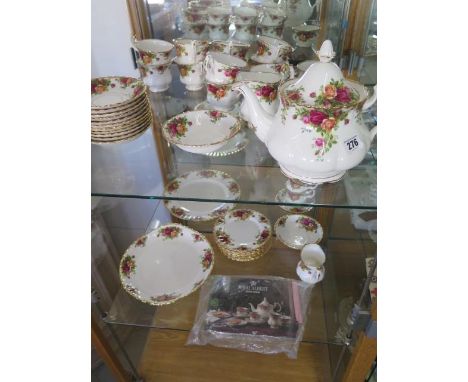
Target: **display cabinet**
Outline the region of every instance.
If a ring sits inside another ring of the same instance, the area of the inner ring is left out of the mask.
[[[177,66],[171,65],[172,81],[169,90],[161,93],[149,93],[153,116],[153,126],[136,139],[117,144],[92,145],[93,251],[93,343],[114,374],[123,380],[165,381],[204,381],[220,379],[233,381],[288,378],[295,381],[359,381],[365,378],[376,358],[376,312],[377,216],[376,191],[377,147],[375,141],[361,164],[351,170],[339,182],[317,185],[313,198],[306,201],[286,201],[277,196],[285,188],[287,179],[264,145],[244,122],[239,140],[230,149],[210,155],[192,154],[167,143],[162,137],[161,126],[166,120],[182,112],[193,109],[206,100],[206,90],[188,92],[180,81]],[[199,295],[197,291],[169,305],[157,307],[145,304],[131,297],[120,285],[118,263],[123,252],[135,239],[167,222],[179,222],[205,234],[215,250],[214,274],[231,275],[271,275],[297,279],[296,270],[300,251],[286,246],[274,237],[271,249],[260,259],[248,262],[231,261],[220,252],[213,239],[213,221],[201,222],[182,220],[170,213],[166,207],[170,200],[210,204],[235,203],[236,207],[256,210],[268,217],[272,224],[281,216],[298,211],[319,221],[325,233],[320,243],[326,254],[326,277],[313,288],[307,316],[307,322],[297,360],[292,360],[283,355],[272,356],[206,346],[184,346],[193,324]],[[178,1],[140,1],[128,0],[129,14],[136,38],[156,38],[170,40],[181,35],[183,28],[181,13],[186,4]],[[232,177],[240,185],[240,197],[235,199],[208,193],[204,196],[185,195],[174,197],[164,191],[168,183],[181,175],[196,170],[220,170]],[[324,27],[334,17],[339,24],[345,11],[336,9],[333,1],[322,0],[314,9],[309,20],[321,23],[324,31],[318,38],[323,40],[333,33],[333,26]],[[362,116],[369,129],[376,124],[377,113],[375,106]],[[131,338],[137,330],[142,339],[138,350],[130,349]],[[337,34],[337,44],[342,46],[343,35]],[[366,35],[372,35],[372,25],[368,25]],[[368,43],[365,52],[370,52]]]

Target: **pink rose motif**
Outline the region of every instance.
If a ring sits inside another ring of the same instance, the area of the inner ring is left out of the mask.
[[[325,98],[330,99],[336,98],[335,97],[337,93],[336,88],[334,85],[326,85],[324,89]]]
[[[336,122],[335,118],[331,117],[332,118],[325,119],[323,120],[321,125],[322,129],[326,130],[327,132],[331,131],[336,124]]]
[[[304,116],[303,118],[303,122],[307,124],[311,123],[310,117],[308,116]]]
[[[274,90],[272,87],[268,86],[263,86],[261,89],[261,95],[267,97],[269,97],[270,93]]]
[[[327,114],[324,113],[316,110],[312,110],[310,113],[310,122],[315,125],[321,125],[322,122],[327,118]]]
[[[322,138],[316,138],[315,142],[315,146],[319,147],[323,147],[325,143],[325,140]]]
[[[310,95],[311,98],[315,98],[316,97],[316,93],[315,92],[311,92]]]
[[[347,103],[351,102],[351,98],[350,96],[349,89],[345,87],[337,89],[336,94],[335,100],[342,103]]]
[[[324,108],[328,109],[332,106],[331,105],[330,101],[326,100],[323,102],[323,104]]]

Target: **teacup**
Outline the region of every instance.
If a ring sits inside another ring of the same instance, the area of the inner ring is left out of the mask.
[[[258,44],[257,51],[255,56],[255,60],[264,63],[282,63],[288,60],[290,55],[292,52],[292,46],[283,40],[271,37],[263,36],[258,37]]]
[[[210,8],[207,10],[208,18],[208,23],[212,25],[227,25],[229,26],[230,17],[231,13],[231,9],[226,7],[212,7],[214,8]]]
[[[183,11],[184,13],[185,19],[187,24],[195,24],[206,23],[208,18],[206,9],[202,8],[189,7]]]
[[[291,323],[292,319],[290,316],[282,315],[280,316],[281,324],[283,325],[287,325]]]
[[[259,21],[262,25],[269,26],[281,26],[283,25],[286,18],[286,14],[285,14],[284,10],[278,8],[270,7],[264,7],[261,12],[260,16]]]
[[[204,63],[206,78],[209,82],[220,84],[229,84],[235,82],[238,72],[242,69],[246,68],[247,64],[244,60],[227,54],[214,52],[209,52],[206,57]]]
[[[292,36],[296,46],[301,47],[311,47],[313,42],[314,38],[318,35],[320,27],[316,25],[307,25],[303,24],[305,25],[300,25],[292,27],[292,32],[293,30]]]
[[[278,73],[264,73],[244,72],[240,72],[237,77],[237,83],[246,83],[249,88],[253,91],[260,103],[260,104],[265,111],[271,115],[275,114],[279,105],[278,93],[278,88],[281,82],[282,78]],[[240,114],[244,120],[251,122],[249,116],[249,109],[245,100],[243,100],[240,110]]]
[[[264,36],[277,38],[281,38],[283,33],[283,25],[275,26],[269,26],[261,24],[262,25],[258,25],[258,27],[259,35]]]
[[[256,37],[256,29],[257,29],[256,25],[243,25],[235,23],[235,27],[236,31],[235,34],[235,38],[238,40],[247,42],[254,41]]]
[[[208,24],[208,26],[209,36],[210,40],[227,39],[229,36],[229,24],[221,25],[214,25]]]
[[[238,41],[223,41],[217,40],[219,41],[212,41],[210,44],[210,51],[223,53],[238,57],[244,60],[247,52],[250,46],[250,44]]]
[[[257,20],[257,12],[254,8],[250,7],[237,7],[235,8],[234,9],[234,19],[236,24],[241,25],[252,25],[256,24]]]
[[[138,65],[143,78],[143,82],[148,86],[151,92],[162,92],[167,91],[172,81],[172,77],[169,65],[149,66]]]
[[[249,316],[249,309],[246,307],[237,307],[236,310],[236,315],[241,317],[245,317]]]
[[[325,269],[324,265],[326,258],[325,254],[321,247],[317,244],[306,244],[301,251],[301,260],[297,266],[296,271],[301,280],[311,284],[315,284],[323,280],[325,273]]]
[[[175,60],[177,64],[184,65],[190,65],[200,61],[203,61],[206,55],[209,45],[208,41],[188,39],[179,38],[173,40],[175,46],[176,56]]]
[[[232,89],[232,85],[228,84],[219,84],[207,82],[207,100],[210,105],[220,110],[225,111],[229,111],[233,109],[240,96],[240,92],[236,90]]]
[[[180,77],[180,81],[186,86],[187,90],[192,91],[197,91],[202,89],[204,85],[205,81],[205,77],[203,67],[203,62],[201,61],[195,64],[187,65],[182,65],[178,64],[178,66]]]
[[[191,24],[187,23],[186,26],[186,31],[184,37],[188,39],[199,39],[201,40],[206,38],[207,36],[205,29],[206,24]]]
[[[254,65],[250,67],[250,71],[253,72],[277,73],[282,76],[282,81],[287,81],[285,80],[291,79],[295,77],[295,73],[292,65],[288,63],[284,63],[280,64],[264,64]]]
[[[138,59],[146,66],[162,65],[170,63],[172,59],[171,56],[171,52],[174,47],[174,45],[169,42],[162,40],[153,39],[137,40],[133,38],[133,45],[137,52]]]
[[[281,315],[277,313],[270,313],[267,323],[272,328],[277,328],[282,325],[282,322]]]

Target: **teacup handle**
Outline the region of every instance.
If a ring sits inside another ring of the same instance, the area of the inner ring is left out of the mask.
[[[369,108],[376,102],[377,98],[377,85],[374,86],[374,91],[371,97],[366,100],[363,105],[362,109],[363,111]]]
[[[289,65],[289,79],[294,79],[295,77],[295,73],[296,75],[293,65]]]
[[[207,54],[203,63],[203,69],[206,75],[208,73],[210,68],[212,68],[214,63],[213,64],[213,59],[211,55],[209,54]]]

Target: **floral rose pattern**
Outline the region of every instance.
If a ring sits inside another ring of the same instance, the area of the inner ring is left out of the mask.
[[[166,227],[162,227],[159,231],[157,235],[157,237],[158,237],[162,236],[164,240],[167,239],[172,239],[177,238],[180,234],[182,237],[183,233],[181,232],[181,228],[180,228],[176,226],[170,226]]]
[[[185,215],[185,211],[182,208],[173,206],[172,208],[171,206],[171,213],[176,216],[179,217],[181,217]]]
[[[215,234],[217,238],[222,244],[226,244],[228,245],[232,243],[230,236],[220,228],[218,228],[215,232]]]
[[[139,238],[135,241],[135,247],[144,247],[146,243],[147,237],[148,236],[143,236]]]
[[[171,137],[174,138],[174,137],[179,138],[184,137],[188,129],[186,125],[190,126],[193,124],[185,117],[176,117],[178,118],[173,118],[166,126],[166,130]]]
[[[225,114],[219,111],[215,110],[210,110],[212,111],[207,111],[206,113],[210,118],[211,122],[215,123],[221,119],[221,118],[225,118],[226,116]]]
[[[264,229],[257,237],[255,243],[256,244],[261,244],[267,240],[270,236],[270,232],[268,229]]]
[[[230,182],[228,186],[229,191],[233,194],[236,194],[240,192],[240,189],[238,184],[234,182]]]
[[[179,65],[178,68],[179,68],[179,72],[181,77],[185,77],[189,75],[190,72],[194,73],[195,71],[196,70],[192,69],[192,65]]]
[[[179,297],[178,296],[178,295],[174,293],[170,293],[172,294],[165,294],[157,296],[154,296],[150,297],[151,300],[155,302],[164,302],[173,300]]]
[[[238,72],[239,74],[240,69],[236,68],[229,68],[231,69],[226,69],[223,71],[225,76],[226,77],[230,78],[234,80],[236,79]],[[221,71],[221,69],[218,70]]]
[[[199,242],[203,241],[203,237],[199,234],[197,233],[193,233],[192,235],[194,243],[195,242]]]
[[[257,54],[258,56],[262,56],[266,54],[269,55],[271,55],[271,51],[270,51],[269,47],[261,42],[258,42]]]
[[[310,40],[316,36],[317,32],[311,31],[297,31],[296,34],[299,41],[304,42]]]
[[[282,216],[278,221],[277,223],[279,225],[277,226],[284,227],[287,219],[287,216]]]
[[[196,25],[191,25],[190,28],[193,33],[200,35],[200,34],[204,32],[205,26],[204,24],[198,24]]]
[[[109,79],[103,78],[99,78],[91,81],[91,95],[100,94],[108,90],[109,86],[111,86],[111,80]]]
[[[139,51],[140,60],[144,63],[142,64],[148,65],[152,63],[155,58],[156,60],[156,56],[154,53],[150,52],[143,51]]]
[[[242,220],[245,220],[252,216],[253,212],[249,210],[236,210],[231,213],[232,217]]]
[[[301,217],[297,219],[296,223],[297,223],[307,231],[310,232],[317,232],[318,226],[315,220],[311,218],[307,217]]]
[[[130,275],[135,273],[136,266],[135,259],[134,261],[135,256],[128,255],[127,254],[122,261],[121,266],[121,272],[128,278],[130,278]]]
[[[206,271],[211,266],[213,259],[213,254],[211,250],[210,249],[206,249],[204,250],[204,254],[202,257],[201,263],[204,271]]]
[[[172,193],[177,190],[179,189],[180,183],[180,182],[176,180],[172,182],[167,186],[167,191],[168,193]]]
[[[181,57],[183,55],[187,56],[188,54],[188,53],[183,45],[177,44],[175,45],[176,51],[176,56]]]
[[[220,86],[216,86],[212,84],[208,84],[207,89],[210,93],[212,93],[214,97],[218,100],[222,99],[226,94],[226,90],[227,88],[221,85]]]
[[[269,85],[264,85],[258,84],[260,85],[255,86],[254,91],[255,89],[255,94],[263,101],[268,103],[269,104],[275,100],[276,100],[277,96],[277,92],[275,88]]]
[[[204,178],[212,178],[216,176],[217,174],[217,172],[212,170],[202,170],[198,172],[199,176],[203,177]]]

